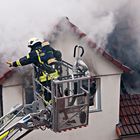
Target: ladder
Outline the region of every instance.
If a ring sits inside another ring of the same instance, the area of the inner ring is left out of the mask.
[[[14,108],[13,109],[13,110],[9,112],[9,113],[5,115],[0,118],[0,132],[4,130],[4,128],[10,124],[15,118],[16,120],[16,117],[20,115],[22,111],[23,107],[23,105],[18,105]]]

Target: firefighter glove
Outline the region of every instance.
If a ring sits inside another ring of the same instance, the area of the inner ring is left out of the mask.
[[[13,65],[14,64],[10,61],[5,62],[10,66],[8,67],[12,67]]]

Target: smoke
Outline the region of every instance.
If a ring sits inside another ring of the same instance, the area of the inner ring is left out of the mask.
[[[118,59],[122,60],[127,65],[135,67],[136,70],[139,65],[139,55],[140,49],[139,50],[140,38],[139,40],[140,28],[140,17],[139,6],[140,2],[137,0],[133,0],[133,2],[130,0],[116,0],[118,1],[110,0],[70,0],[72,1],[60,0],[13,0],[11,1],[7,0],[0,0],[0,15],[1,19],[0,24],[0,63],[1,67],[0,71],[0,75],[10,68],[4,63],[8,60],[14,61],[24,55],[29,51],[27,47],[27,42],[31,37],[35,37],[44,38],[52,30],[54,26],[61,18],[66,16],[69,17],[70,21],[76,25],[96,42],[97,46],[106,48]],[[111,36],[114,41],[116,37],[118,40],[112,42]],[[124,46],[132,46],[130,48]],[[123,56],[127,56],[125,60]],[[111,46],[118,46],[117,48]],[[127,52],[125,55],[122,53]],[[113,51],[114,49],[118,51]],[[134,61],[131,58],[133,57]],[[138,56],[137,58],[134,57]]]
[[[116,16],[116,22],[117,20],[116,26],[111,34],[109,35],[108,40],[108,44],[106,47],[106,48],[115,58],[120,60],[122,62],[128,66],[133,70],[131,73],[122,75],[122,79],[127,90],[127,92],[132,93],[139,93],[140,91],[140,47],[140,19],[139,21],[140,17],[139,8],[140,2],[135,0],[133,2],[131,1],[118,10],[118,12]]]
[[[115,23],[114,24],[113,12],[125,3],[120,0],[114,3],[114,1],[112,0],[100,1],[102,0],[86,0],[88,1],[80,0],[73,0],[69,1],[61,0],[35,0],[37,1],[31,0],[14,0],[10,1],[6,0],[0,0],[1,3],[0,8],[0,15],[1,19],[0,26],[0,34],[1,38],[0,45],[0,63],[4,65],[6,60],[14,60],[24,55],[28,52],[28,48],[26,47],[28,39],[35,36],[38,37],[44,37],[48,32],[52,30],[53,27],[61,17],[68,16],[72,22],[73,22],[88,34],[92,36],[97,42],[103,42],[100,40],[106,40],[105,36],[113,30]]]

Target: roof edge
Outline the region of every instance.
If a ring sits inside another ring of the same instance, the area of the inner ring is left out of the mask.
[[[0,77],[0,84],[1,84],[9,77],[10,77],[13,72],[13,70],[10,70],[6,72]]]
[[[106,50],[100,47],[98,48],[95,42],[93,42],[91,38],[90,40],[86,33],[82,32],[78,27],[69,21],[69,18],[66,17],[65,20],[67,20],[70,26],[73,30],[72,31],[78,35],[80,40],[81,39],[84,37],[87,37],[87,44],[88,46],[93,48],[97,48],[97,52],[98,52],[104,57],[115,65],[124,72],[127,72],[125,73],[132,71],[132,69],[131,69],[127,66],[123,64],[119,61],[118,60],[113,58],[110,54],[105,51]]]

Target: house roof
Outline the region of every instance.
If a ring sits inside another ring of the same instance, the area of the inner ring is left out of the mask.
[[[0,78],[0,84],[1,84],[9,77],[10,77],[13,72],[13,70],[9,70],[3,74]]]
[[[126,137],[140,135],[140,94],[133,94],[135,95],[128,94],[124,94],[126,95],[121,95],[120,100],[120,122],[116,127],[116,131],[119,137]]]
[[[98,49],[97,50],[97,53],[99,53],[106,59],[115,65],[124,72],[130,72],[131,70],[130,68],[124,65],[119,61],[116,59],[115,59],[107,52],[102,48],[101,47],[97,47],[96,43],[93,41],[92,40],[92,39],[87,36],[86,33],[82,32],[77,26],[70,22],[68,18],[66,17],[67,18],[62,18],[62,20],[60,20],[60,22],[56,25],[54,29],[50,34],[50,36],[55,35],[52,37],[57,37],[57,36],[61,30],[63,28],[64,28],[65,25],[68,25],[73,33],[80,39],[84,38],[85,37],[86,37],[85,44],[86,42],[88,46],[94,48]]]
[[[62,18],[54,28],[52,32],[51,31],[50,36],[58,37],[57,36],[58,32],[62,29],[64,24],[62,23],[67,23],[71,29],[72,32],[80,39],[85,38],[83,37],[87,37],[87,39],[85,40],[89,47],[96,48],[98,53],[99,53],[103,56],[106,57],[104,58],[111,62],[124,72],[128,72],[132,70],[128,67],[122,64],[122,63],[115,59],[108,53],[102,48],[97,48],[96,43],[91,40],[93,39],[88,38],[86,34],[80,30],[77,26],[70,22],[68,18],[66,17],[67,18]],[[1,84],[4,80],[5,79],[9,76],[6,75],[8,75],[13,71],[11,70],[8,71],[3,74],[4,75],[0,77],[0,82]]]

